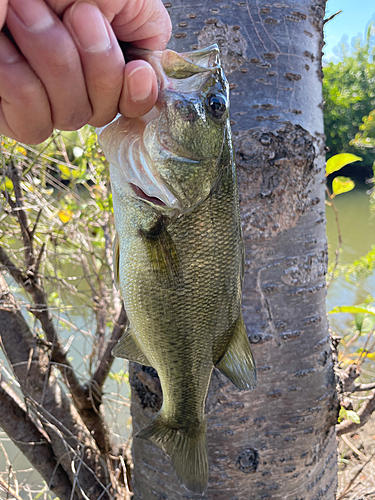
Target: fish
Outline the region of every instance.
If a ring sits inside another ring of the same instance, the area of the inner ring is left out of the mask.
[[[241,301],[244,270],[244,245],[240,217],[236,175],[229,117],[229,87],[221,65],[218,45],[213,45],[203,49],[186,53],[134,49],[133,57],[149,61],[157,74],[159,89],[156,105],[149,113],[140,118],[130,119],[120,116],[97,131],[99,143],[109,163],[116,233],[114,244],[114,273],[120,287],[130,326],[113,350],[113,355],[155,368],[161,381],[163,400],[161,409],[148,426],[140,431],[135,437],[149,440],[169,455],[179,482],[191,492],[202,494],[206,491],[209,471],[206,429],[205,403],[213,368],[218,368],[239,390],[253,389],[256,385],[256,368],[241,310]]]

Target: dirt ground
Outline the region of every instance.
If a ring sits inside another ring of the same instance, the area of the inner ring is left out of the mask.
[[[364,426],[354,433],[345,435],[339,438],[339,474],[338,478],[339,484],[337,500],[375,500],[375,416],[374,414]]]

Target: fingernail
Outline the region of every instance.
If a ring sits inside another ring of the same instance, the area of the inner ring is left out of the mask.
[[[146,100],[150,95],[152,90],[153,80],[153,70],[148,66],[141,66],[136,68],[129,74],[128,79],[128,88],[130,97],[134,102]]]
[[[103,15],[97,6],[83,2],[75,5],[72,9],[70,20],[72,27],[79,42],[85,51],[91,53],[102,53],[107,51],[112,46]]]
[[[52,26],[55,22],[54,18],[47,5],[42,2],[33,0],[29,0],[27,6],[23,0],[12,0],[10,8],[11,8],[26,27],[33,32],[41,32],[46,30]]]
[[[14,46],[10,41],[4,34],[0,33],[0,61],[1,61],[7,64],[11,64],[19,60],[20,59],[20,55],[16,48]]]

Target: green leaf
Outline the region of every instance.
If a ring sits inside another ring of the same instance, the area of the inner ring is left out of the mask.
[[[355,186],[355,183],[349,178],[341,176],[340,176],[333,178],[332,186],[333,196],[347,192],[351,191]]]
[[[332,156],[327,162],[326,165],[326,176],[334,172],[339,170],[348,164],[358,161],[362,161],[362,158],[350,153],[343,153]]]
[[[59,164],[58,167],[61,173],[61,179],[64,180],[70,180],[71,176],[69,167],[65,165]]]
[[[352,421],[358,424],[360,424],[360,418],[358,414],[355,411],[351,410],[347,410],[343,407],[340,408],[340,409],[338,422],[339,421],[340,422],[345,419]]]
[[[361,313],[365,313],[370,314],[375,316],[375,311],[358,306],[335,306],[330,312],[329,310],[329,314],[340,313],[350,313],[354,314]]]
[[[354,423],[360,424],[360,418],[358,414],[355,411],[351,410],[346,410],[346,418],[351,421],[356,422]]]
[[[12,191],[13,189],[13,182],[6,176],[4,176],[0,181],[0,190],[3,191]]]

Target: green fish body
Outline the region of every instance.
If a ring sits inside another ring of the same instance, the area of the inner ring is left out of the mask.
[[[99,141],[111,167],[111,181],[117,237],[114,246],[115,273],[118,277],[130,326],[113,351],[114,355],[156,368],[160,379],[163,393],[163,406],[147,428],[139,432],[137,437],[148,439],[169,455],[180,482],[188,489],[197,493],[205,492],[208,478],[205,402],[214,365],[240,389],[252,389],[256,383],[255,367],[241,311],[241,298],[244,267],[244,251],[228,112],[228,85],[220,65],[217,45],[203,50],[180,55],[172,51],[154,52],[141,52],[141,56],[152,64],[158,76],[160,87],[158,101],[154,109],[142,118],[129,120],[121,117],[98,131]]]

